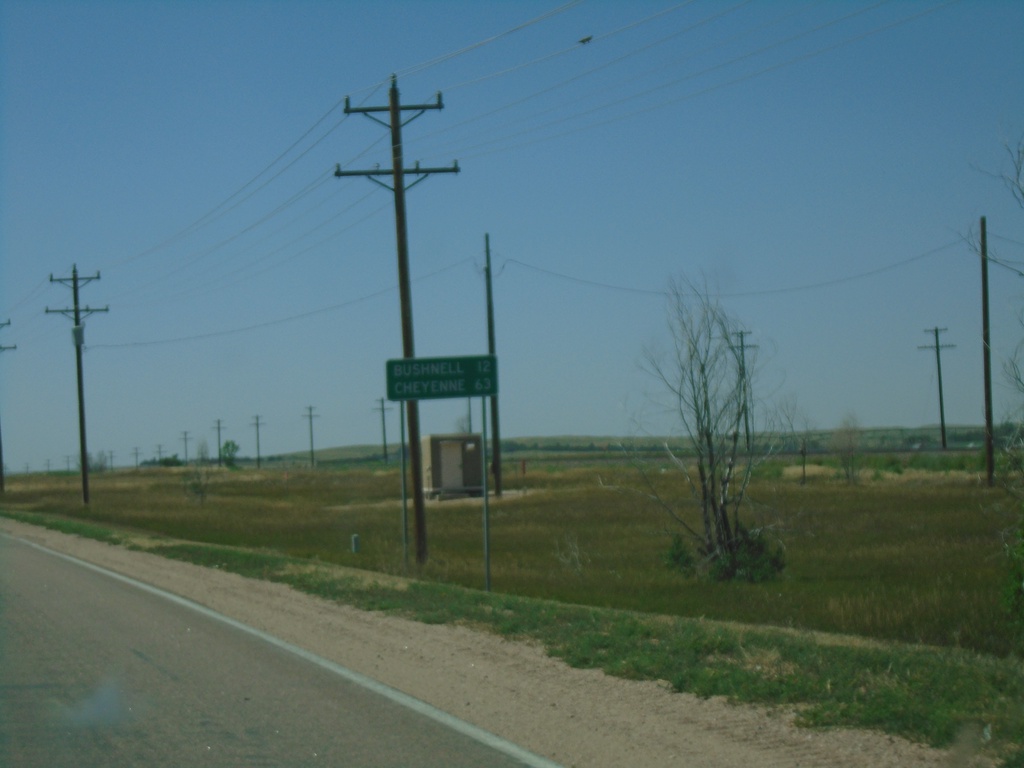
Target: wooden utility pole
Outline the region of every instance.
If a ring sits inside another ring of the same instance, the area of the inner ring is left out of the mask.
[[[929,350],[934,349],[936,358],[938,385],[940,420],[941,442],[944,451],[947,447],[947,437],[944,413],[944,406],[940,350],[954,348],[956,345],[941,345],[939,339],[939,334],[946,331],[948,329],[935,327],[931,329],[925,329],[924,333],[929,333],[934,334],[934,345],[925,345],[917,347],[923,350]]]
[[[44,312],[62,314],[73,320],[73,339],[76,355],[77,386],[79,419],[80,455],[83,503],[89,505],[89,466],[86,436],[82,351],[84,344],[84,328],[83,319],[93,313],[110,311],[108,307],[99,308],[81,307],[79,299],[79,287],[101,278],[99,272],[90,277],[80,277],[77,270],[77,265],[73,265],[71,278],[55,278],[50,274],[50,283],[58,282],[72,287],[73,307],[64,309],[52,310],[47,307]]]
[[[493,439],[492,446],[492,464],[494,479],[494,488],[496,497],[500,497],[502,493],[502,472],[498,399],[497,395],[492,395],[490,398]],[[492,283],[491,256],[490,250],[489,234],[485,233],[485,250],[486,262],[485,269],[488,336],[488,353],[496,356],[495,328]]]
[[[390,130],[392,142],[392,170],[377,169],[364,171],[341,170],[340,163],[336,168],[335,177],[364,176],[394,193],[396,237],[403,346],[403,358],[415,358],[405,198],[405,191],[433,173],[459,173],[458,163],[442,168],[421,168],[417,162],[413,169],[405,170],[401,132],[402,127],[429,110],[440,110],[444,106],[439,92],[435,104],[401,105],[396,78],[392,76],[388,106],[364,107],[352,107],[347,96],[345,100],[345,114],[362,113]],[[416,531],[416,548],[417,564],[426,564],[428,555],[425,520],[425,501],[423,487],[422,464],[418,410],[418,400],[407,400],[406,405],[408,424],[410,461],[413,480],[414,516]],[[389,117],[387,124],[373,115],[387,111]],[[416,113],[403,122],[402,114],[405,110]],[[391,176],[392,184],[388,185],[377,178]],[[406,185],[406,174],[417,176],[415,180]]]
[[[307,406],[307,413],[305,417],[309,420],[310,457],[310,465],[311,469],[315,468],[314,438],[313,437],[313,418],[318,417],[313,414],[314,408],[313,406]]]
[[[379,410],[381,415],[382,437],[384,464],[389,464],[389,457],[386,430],[386,422],[385,413],[391,409],[385,407],[385,398],[378,398],[379,402],[379,406],[374,410]]]
[[[0,493],[5,492],[5,471],[3,459],[2,434],[0,436]],[[16,349],[16,345],[10,346],[6,346],[0,345],[0,352]],[[0,324],[0,328],[2,328],[10,325],[10,320]]]
[[[222,444],[221,440],[222,428],[222,419],[215,419],[215,428],[217,435],[217,466],[222,467],[222,450],[221,446]]]
[[[746,367],[745,354],[747,348],[756,349],[758,345],[748,345],[744,342],[746,337],[751,332],[741,330],[733,333],[739,340],[739,376],[742,389],[741,394],[742,399],[741,406],[744,423],[745,439],[746,450],[749,452],[751,448],[751,434],[749,420],[749,404]]]
[[[261,423],[259,414],[254,417],[253,426],[255,427],[256,435],[257,469],[260,469],[261,465],[260,442],[260,427]]]
[[[188,449],[189,435],[188,431],[182,431],[182,438],[184,445],[184,465],[188,466]]]
[[[983,215],[980,219],[980,242],[982,299],[984,391],[986,473],[988,486],[993,488],[995,475],[994,456],[994,434],[992,392],[989,309],[988,274],[986,219]]]

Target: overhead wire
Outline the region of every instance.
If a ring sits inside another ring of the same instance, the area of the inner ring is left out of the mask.
[[[340,100],[334,104],[297,139],[267,165],[219,204],[173,236],[147,250],[113,263],[118,266],[162,249],[226,215],[272,183],[321,142],[343,123],[347,115],[337,121],[288,163],[271,176],[265,176],[292,153],[328,119],[341,104]],[[409,74],[427,69],[551,18],[579,4],[579,0],[574,0],[491,37],[415,66],[400,71],[404,74]],[[213,253],[283,210],[281,205],[269,214],[265,214],[258,220],[191,257],[162,278],[184,271],[204,257]],[[689,4],[683,2],[650,16],[632,22],[603,36],[607,37],[648,22]],[[301,195],[291,197],[291,203],[301,199]],[[254,184],[262,177],[264,182],[253,188]],[[369,151],[368,146],[356,158]],[[379,83],[372,87],[375,92],[379,88]]]
[[[259,193],[291,168],[342,125],[349,116],[345,114],[315,140],[268,178],[267,174],[298,148],[346,101],[347,97],[336,102],[298,138],[267,165],[218,204],[178,232],[151,247],[111,263],[107,268],[118,267],[162,250],[182,240],[225,216]],[[502,38],[547,20],[580,4],[583,0],[574,0],[528,20],[498,34],[435,58],[400,71],[406,75],[422,71],[470,52]],[[191,259],[171,273],[176,274],[267,220],[269,216],[264,216],[255,223],[246,226],[235,234],[222,240]],[[363,102],[367,101],[387,81],[380,81],[355,92],[366,93]],[[383,140],[383,135],[347,162],[354,162]],[[262,183],[254,186],[262,178]],[[280,206],[275,212],[280,212]]]
[[[643,109],[593,122],[555,133],[485,151],[472,152],[501,142],[505,142],[618,106],[697,78],[760,54],[807,35],[824,29],[885,4],[890,0],[882,0],[878,3],[789,38],[779,41],[706,68],[616,100],[607,101],[582,111],[553,120],[546,123],[472,145],[467,152],[459,154],[463,159],[478,157],[568,136],[578,132],[608,125],[645,114],[765,75],[824,54],[926,16],[960,1],[950,0],[920,12],[846,39],[736,77],[672,99],[664,100]]]
[[[672,33],[630,51],[606,62],[581,72],[483,113],[474,116],[421,137],[425,141],[508,110],[548,94],[567,87],[573,83],[591,76],[623,62],[632,57],[643,53],[726,16],[745,6],[751,4],[754,0],[741,0],[743,1],[713,14]],[[648,22],[661,18],[665,11],[631,23],[610,32],[595,36],[587,45],[592,45],[596,41],[604,40]],[[516,123],[528,122],[539,116],[563,109],[566,102],[516,119]],[[527,63],[530,64],[543,61],[582,48],[581,41],[570,47]],[[514,67],[499,73],[492,73],[481,80],[517,71],[518,67]],[[665,12],[677,10],[690,4],[686,2],[673,7]],[[573,102],[582,100],[586,97],[577,97]],[[445,155],[459,152],[450,150]]]
[[[827,288],[879,275],[936,255],[953,247],[962,245],[962,241],[958,239],[903,260],[868,271],[833,279],[800,285],[753,291],[717,294],[721,298],[745,298],[786,294]],[[666,293],[664,289],[652,289],[618,285],[567,274],[509,257],[503,263],[503,267],[510,264],[563,280],[583,285],[624,293],[664,297]]]
[[[583,46],[606,39],[656,20],[692,4],[698,0],[685,0],[685,1],[646,17],[632,22],[609,32],[581,39],[572,45],[498,71],[490,73],[453,85],[447,86],[442,90],[449,92],[511,74],[578,50]],[[744,0],[740,6],[753,2],[753,0]]]
[[[727,61],[626,97],[608,101],[579,112],[561,116],[545,123],[471,145],[468,149],[470,153],[474,150],[526,135],[532,132],[557,126],[656,92],[688,80],[695,79],[717,69],[727,66],[751,57],[754,53],[748,52]],[[616,65],[637,54],[643,52],[714,22],[750,4],[751,0],[744,1],[691,24],[686,27],[588,70],[522,99],[517,104],[555,90]],[[705,47],[688,53],[684,58],[675,60],[675,64],[693,59],[710,51],[717,51],[726,43],[734,42],[752,33],[777,24],[801,13],[815,4],[811,3],[763,24],[742,31],[723,40],[717,40]],[[563,111],[567,103],[592,102],[595,93],[576,95],[570,102],[563,102],[515,120],[516,123],[526,123],[546,114]],[[653,73],[660,73],[665,66],[660,64],[657,68],[631,75],[612,86],[613,88],[636,81]],[[514,148],[562,137],[593,126],[584,126],[509,147]],[[459,153],[462,158],[471,158],[494,153],[494,150],[475,154]],[[780,41],[759,50],[777,47],[787,41]],[[639,113],[633,113],[615,119],[625,119]],[[499,112],[500,108],[488,114]]]
[[[246,195],[242,196],[244,192],[285,158],[309,136],[325,120],[345,101],[341,100],[334,104],[297,139],[263,168],[223,200],[191,223],[169,237],[142,251],[131,255],[111,264],[111,267],[120,266],[160,251],[225,215],[265,188],[338,128],[346,119],[347,115],[337,122],[300,154],[276,173]],[[228,207],[232,201],[240,197],[238,201]]]
[[[258,269],[253,268],[284,250],[294,246],[300,241],[307,238],[343,216],[351,212],[354,208],[368,200],[375,192],[371,189],[364,196],[320,223],[284,244],[276,247],[228,273],[221,275],[217,281],[210,281],[200,289],[194,289],[183,295],[190,297],[199,297],[220,291],[229,286],[235,288],[246,280],[252,280],[268,272],[293,262],[300,257],[336,240],[344,234],[360,224],[382,213],[390,205],[384,204],[379,206],[315,242],[305,246],[296,251],[290,251],[286,256]],[[177,298],[184,297],[180,293]]]
[[[222,216],[236,208],[255,194],[280,177],[282,173],[307,154],[343,123],[345,118],[339,120],[286,166],[270,177],[265,179],[259,187],[250,191],[243,199],[237,200],[242,193],[253,185],[258,179],[262,178],[273,168],[305,141],[338,107],[343,102],[339,101],[320,117],[316,122],[283,152],[279,154],[276,158],[235,192],[206,214],[198,219],[179,233],[182,238],[199,227],[216,220],[215,216]],[[557,121],[540,126],[536,126],[530,130],[535,131],[585,116],[610,105],[617,105],[689,79],[719,69],[730,64],[750,58],[801,36],[806,36],[812,32],[837,23],[843,19],[838,19],[801,34],[745,54],[692,75],[662,85],[655,89],[649,89],[639,94],[633,94],[625,98],[563,118]],[[730,81],[712,86],[695,94],[687,94],[681,99],[692,98],[697,95],[742,81],[780,68],[850,43],[868,36],[920,17],[958,1],[950,0],[949,1],[910,17],[847,40],[760,70]],[[469,52],[496,40],[552,17],[579,4],[582,0],[575,0],[508,30],[498,35],[492,36],[470,46],[465,47],[415,66],[399,71],[403,75],[408,75],[422,71],[446,61]],[[199,260],[223,247],[227,244],[236,240],[243,234],[251,231],[272,218],[290,205],[301,199],[305,196],[300,192],[293,196],[287,201],[248,225],[235,234],[222,240],[196,255],[170,273],[176,274],[188,269]],[[690,2],[684,2],[646,18],[638,20],[605,35],[606,37],[624,30],[629,29],[690,4]],[[619,119],[625,119],[625,116],[580,127],[574,128],[570,131],[556,134],[562,136]],[[493,73],[490,77],[498,77],[504,74],[509,74],[525,66],[530,66],[530,61],[521,65],[505,69],[497,73]],[[166,246],[166,241],[136,256],[141,256]],[[844,19],[877,7],[883,3],[878,3],[853,14],[848,14]],[[360,157],[383,139],[382,137],[355,157]],[[566,49],[535,60],[540,61],[555,55],[559,55],[570,49]],[[557,136],[545,136],[530,142],[550,140]],[[325,183],[327,178],[320,177],[315,183],[317,187]],[[302,236],[281,247],[287,247],[296,243]],[[477,81],[468,81],[452,87],[460,87]],[[324,242],[319,243],[302,250],[299,254],[307,252],[311,248]],[[601,65],[598,69],[602,69],[612,65],[613,62]],[[129,258],[115,263],[119,265],[133,259]],[[230,208],[224,209],[231,201],[236,201]],[[323,226],[325,222],[314,228],[314,231]],[[662,108],[663,103],[651,108]],[[502,151],[515,147],[505,147],[504,150],[491,150]],[[737,7],[741,7],[747,3],[740,3]],[[507,136],[499,140],[508,140]],[[312,190],[307,187],[307,193]],[[640,51],[649,46],[644,46]],[[578,75],[571,79],[577,79]]]
[[[158,346],[224,337],[268,328],[348,308],[381,296],[397,292],[398,284],[342,302],[287,316],[239,327],[171,338],[89,345],[91,349],[117,349]],[[472,258],[466,258],[413,279],[416,284],[452,270],[467,263],[472,262]]]
[[[285,201],[237,231],[200,250],[194,252],[189,256],[161,274],[140,285],[135,285],[119,294],[114,294],[113,299],[129,291],[133,292],[144,291],[150,288],[159,287],[162,294],[166,295],[167,280],[189,269],[202,260],[278,215],[290,206],[308,195],[330,180],[331,174],[325,170],[320,176],[309,183]]]
[[[582,3],[584,0],[570,0],[570,2],[551,10],[502,32],[472,44],[434,58],[420,64],[408,67],[395,73],[396,77],[402,77],[412,75],[446,62],[504,38],[525,29],[552,18]]]
[[[331,171],[324,169],[319,176],[282,203],[263,213],[256,219],[204,249],[193,251],[192,256],[161,276],[141,285],[129,289],[133,292],[157,286],[161,288],[160,301],[168,298],[166,279],[184,271],[204,258],[209,256],[274,218],[328,182],[332,177]],[[277,178],[328,135],[328,131],[290,163],[269,179],[267,183]],[[383,139],[377,138],[352,157],[348,162],[354,162],[366,154]],[[234,204],[232,210],[267,185],[265,184]],[[204,272],[190,274],[193,281],[209,271],[208,267]],[[338,121],[330,130],[334,129],[342,121]],[[326,201],[322,201],[313,208],[321,206]]]

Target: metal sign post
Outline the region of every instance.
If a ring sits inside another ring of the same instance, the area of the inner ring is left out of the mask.
[[[386,366],[387,396],[391,401],[417,401],[422,399],[481,398],[483,433],[481,458],[482,466],[483,521],[485,588],[490,592],[489,500],[487,454],[487,425],[486,410],[487,398],[497,394],[497,360],[495,355],[428,358],[404,358],[388,360]],[[407,568],[408,556],[408,537],[405,453],[405,424],[403,415],[401,436],[402,450],[403,552]],[[414,477],[412,482],[421,483],[423,478]],[[425,536],[421,530],[418,535]]]
[[[491,587],[489,529],[489,501],[487,455],[487,397],[481,397],[482,439],[482,453],[481,457],[482,467],[483,519],[483,543],[485,578],[485,590],[490,593]]]
[[[399,408],[400,414],[401,472],[402,518],[403,559],[404,573],[408,574],[408,551],[409,547],[408,534],[408,509],[407,496],[406,465],[405,408]]]

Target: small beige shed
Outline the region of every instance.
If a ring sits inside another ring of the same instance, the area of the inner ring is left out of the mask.
[[[483,486],[482,437],[478,434],[425,435],[421,440],[421,451],[423,459],[424,493],[428,496],[440,497],[451,496],[482,496]]]

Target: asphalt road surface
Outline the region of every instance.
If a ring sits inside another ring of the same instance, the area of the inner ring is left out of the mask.
[[[363,767],[553,766],[547,761],[392,690],[180,598],[0,534],[0,765],[30,768],[37,766],[328,766]]]

